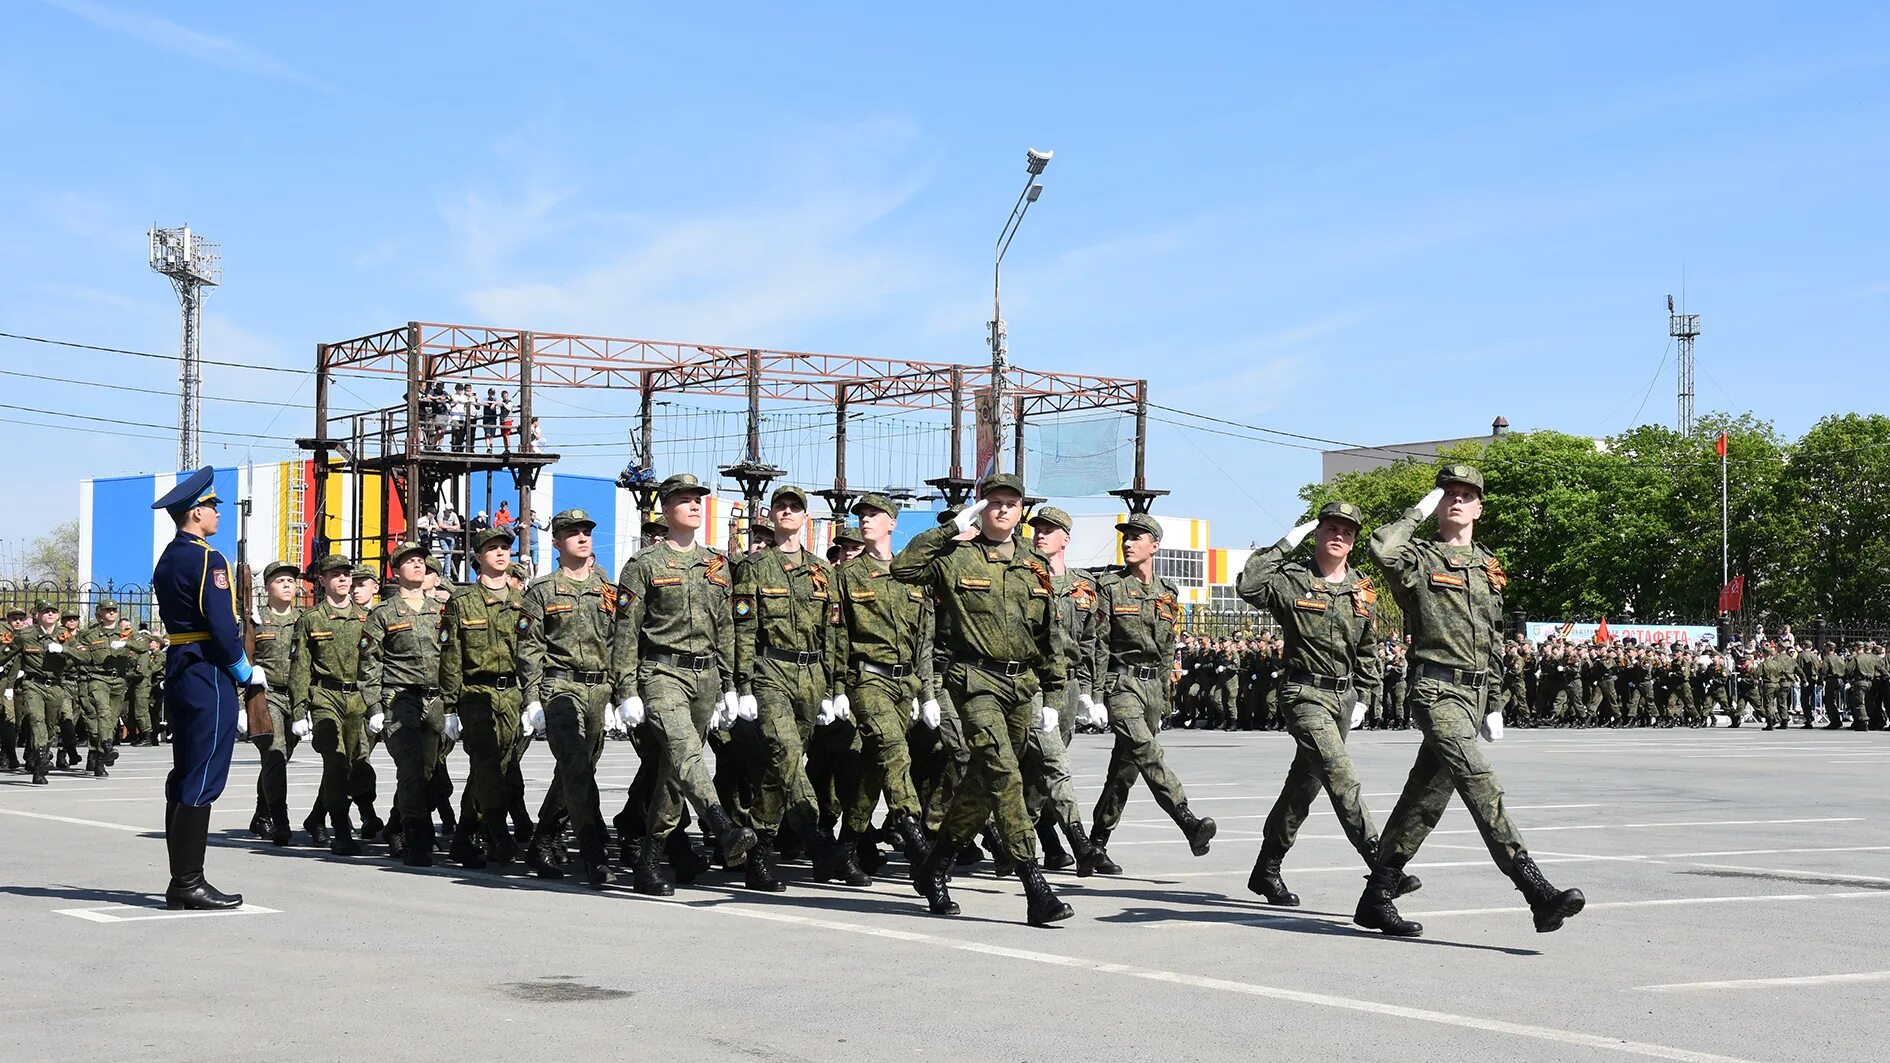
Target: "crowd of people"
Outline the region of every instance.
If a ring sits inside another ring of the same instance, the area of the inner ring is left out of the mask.
[[[482,400],[471,383],[448,384],[436,380],[424,390],[420,399],[420,410],[427,450],[447,450],[466,453],[478,451],[508,453],[512,451],[512,438],[516,429],[516,409],[509,390],[487,388]],[[524,450],[530,452],[542,450],[542,437],[539,419],[534,416],[521,443]]]

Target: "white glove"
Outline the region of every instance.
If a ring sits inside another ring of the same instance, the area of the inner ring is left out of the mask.
[[[109,644],[109,648],[113,650],[120,650],[126,647],[127,643],[125,639],[112,640]]]
[[[928,699],[920,705],[920,715],[929,729],[937,730],[940,725],[942,719],[940,703],[935,699]]]
[[[1087,700],[1088,722],[1091,726],[1101,729],[1108,729],[1109,722],[1106,705],[1093,699]]]
[[[954,527],[961,533],[968,530],[976,523],[978,518],[988,506],[988,500],[982,499],[964,508],[953,520]]]
[[[1479,730],[1480,737],[1487,742],[1501,741],[1504,729],[1502,712],[1500,710],[1486,714]]]
[[[527,732],[536,735],[543,733],[545,726],[544,710],[540,701],[532,701],[526,708],[521,718],[521,724]]]
[[[312,723],[305,717],[296,719],[292,724],[291,729],[292,733],[297,737],[302,738],[307,738],[312,732]]]
[[[248,686],[259,687],[267,689],[269,685],[267,676],[263,667],[259,665],[252,665],[252,673],[248,682]]]
[[[50,641],[45,648],[46,652],[52,654],[63,654],[65,651],[64,644],[57,641]]]
[[[239,736],[246,736],[248,733],[247,712],[239,709],[236,715],[236,723]]]
[[[620,723],[626,730],[633,729],[641,725],[646,717],[645,705],[639,695],[630,695],[617,707],[617,715]]]
[[[1361,726],[1365,719],[1368,711],[1366,704],[1362,702],[1355,702],[1349,727],[1355,729]]]
[[[1442,488],[1434,488],[1419,501],[1416,506],[1421,518],[1429,518],[1435,511],[1442,498],[1444,493]]]
[[[852,719],[850,700],[844,692],[836,695],[833,702],[836,714],[839,718]]]
[[[921,708],[919,700],[916,698],[911,699],[911,709],[909,719],[914,722],[919,721],[921,714]],[[6,694],[9,699],[11,696],[11,690],[7,690]]]
[[[9,701],[13,700],[14,693],[10,686],[3,691],[0,691],[0,696],[3,696],[5,700]],[[917,719],[917,703],[915,699],[914,706],[914,719]]]
[[[450,713],[445,716],[444,723],[444,735],[448,740],[457,742],[462,734],[462,725],[457,713]]]
[[[753,722],[758,719],[758,703],[754,695],[750,694],[739,695],[736,713],[737,718]]]
[[[1284,538],[1289,549],[1297,547],[1311,532],[1317,526],[1318,520],[1316,519],[1297,526],[1290,530]]]
[[[1040,710],[1040,716],[1039,729],[1044,732],[1048,732],[1056,730],[1058,723],[1058,715],[1057,710],[1048,706],[1042,706]]]
[[[817,726],[829,725],[838,718],[834,702],[828,699],[822,699],[816,720]]]
[[[384,730],[385,724],[385,714],[382,712],[376,712],[368,718],[367,723],[368,732],[372,735],[378,735]]]

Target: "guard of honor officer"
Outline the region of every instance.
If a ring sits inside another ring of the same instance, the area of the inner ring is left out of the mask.
[[[430,788],[440,757],[440,745],[450,737],[439,682],[443,604],[427,593],[427,548],[416,541],[397,545],[389,558],[398,590],[371,610],[364,621],[359,642],[359,679],[363,704],[383,720],[382,729],[397,772],[392,815],[402,836],[401,852],[406,866],[431,867],[434,836]]]
[[[1380,862],[1373,868],[1354,916],[1357,924],[1396,935],[1420,934],[1422,926],[1402,918],[1392,902],[1403,882],[1403,869],[1441,817],[1453,789],[1461,797],[1494,860],[1528,900],[1538,932],[1554,931],[1586,904],[1580,890],[1556,890],[1540,872],[1503,808],[1501,787],[1476,742],[1485,721],[1486,698],[1500,661],[1502,594],[1508,580],[1496,555],[1474,543],[1474,527],[1483,510],[1482,474],[1468,465],[1450,464],[1439,470],[1435,489],[1399,519],[1374,531],[1369,553],[1386,575],[1412,636],[1412,688],[1407,698],[1411,714],[1424,735],[1419,754],[1380,841]],[[1418,523],[1437,514],[1438,537],[1430,542],[1413,539]]]
[[[211,806],[225,786],[243,706],[238,692],[243,688],[268,687],[266,670],[251,663],[244,651],[239,618],[227,561],[207,540],[218,530],[219,517],[211,467],[201,468],[152,505],[169,513],[178,531],[157,560],[151,583],[169,642],[165,676],[166,713],[172,733],[173,766],[165,782],[166,808],[165,831],[170,873],[165,902],[170,909],[211,910],[239,907],[242,895],[223,893],[206,882],[203,871]]]
[[[292,833],[287,802],[287,765],[297,744],[308,734],[311,725],[294,712],[288,682],[293,673],[292,654],[295,626],[302,612],[294,603],[301,572],[295,563],[277,559],[262,571],[266,602],[255,610],[253,663],[280,679],[266,694],[273,729],[267,734],[249,736],[258,751],[260,763],[256,785],[256,807],[250,826],[251,832],[281,847],[290,843]]]
[[[1192,814],[1181,781],[1167,766],[1164,751],[1156,736],[1170,703],[1174,643],[1183,618],[1176,588],[1154,573],[1154,558],[1162,536],[1161,522],[1147,513],[1135,513],[1118,525],[1124,565],[1096,572],[1099,624],[1098,673],[1103,676],[1105,709],[1114,739],[1110,760],[1094,813],[1091,840],[1098,874],[1121,874],[1121,868],[1107,855],[1106,846],[1138,777],[1147,784],[1159,807],[1175,821],[1196,856],[1206,855],[1217,828],[1214,820]]]
[[[1296,526],[1274,545],[1251,555],[1237,583],[1237,593],[1249,604],[1272,615],[1285,633],[1287,654],[1281,707],[1296,748],[1281,792],[1265,822],[1262,845],[1247,886],[1273,905],[1297,906],[1301,901],[1282,880],[1281,864],[1320,789],[1325,789],[1347,838],[1373,875],[1380,869],[1379,837],[1345,744],[1350,728],[1362,720],[1365,706],[1358,701],[1360,684],[1377,682],[1366,663],[1379,661],[1373,633],[1376,592],[1368,578],[1349,567],[1349,558],[1363,524],[1363,513],[1351,503],[1336,501],[1323,506],[1315,520]],[[1309,534],[1316,538],[1311,562],[1292,560],[1291,555]],[[1412,892],[1421,885],[1414,876],[1402,875],[1395,881],[1394,896]]]

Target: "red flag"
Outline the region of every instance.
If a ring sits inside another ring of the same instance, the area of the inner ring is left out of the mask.
[[[1743,594],[1744,576],[1740,575],[1734,577],[1720,592],[1719,612],[1737,612],[1741,610]]]
[[[1598,643],[1611,643],[1613,639],[1608,627],[1605,617],[1603,617],[1594,636],[1594,641]]]
[[[1715,446],[1717,455],[1723,459],[1727,457],[1728,449],[1728,434],[1723,432],[1717,438]]]

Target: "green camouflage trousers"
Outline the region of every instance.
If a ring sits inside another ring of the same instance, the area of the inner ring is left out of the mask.
[[[1462,799],[1499,870],[1512,876],[1517,858],[1526,854],[1526,848],[1502,806],[1502,789],[1477,743],[1483,715],[1482,691],[1420,676],[1412,686],[1412,716],[1424,735],[1416,760],[1380,840],[1384,861],[1399,868],[1415,855],[1448,806],[1453,791]]]
[[[1322,788],[1328,792],[1333,808],[1350,843],[1363,854],[1377,842],[1378,834],[1371,815],[1362,798],[1362,787],[1346,747],[1354,698],[1350,692],[1336,692],[1289,681],[1282,690],[1287,729],[1297,747],[1280,794],[1264,823],[1263,847],[1284,853],[1293,846],[1298,830],[1308,816],[1312,802]]]
[[[1020,863],[1037,859],[1036,835],[1024,802],[1020,763],[1029,732],[1038,725],[1037,686],[1034,675],[1012,677],[955,663],[945,675],[969,754],[965,775],[944,818],[942,833],[953,846],[963,846],[977,836],[987,821],[995,818],[998,834],[1007,856]]]
[[[1105,699],[1115,741],[1101,793],[1094,811],[1094,828],[1107,832],[1115,829],[1134,783],[1139,776],[1148,786],[1158,805],[1173,819],[1187,799],[1181,782],[1166,765],[1163,749],[1155,737],[1167,703],[1166,677],[1141,680],[1121,672],[1111,675]]]

